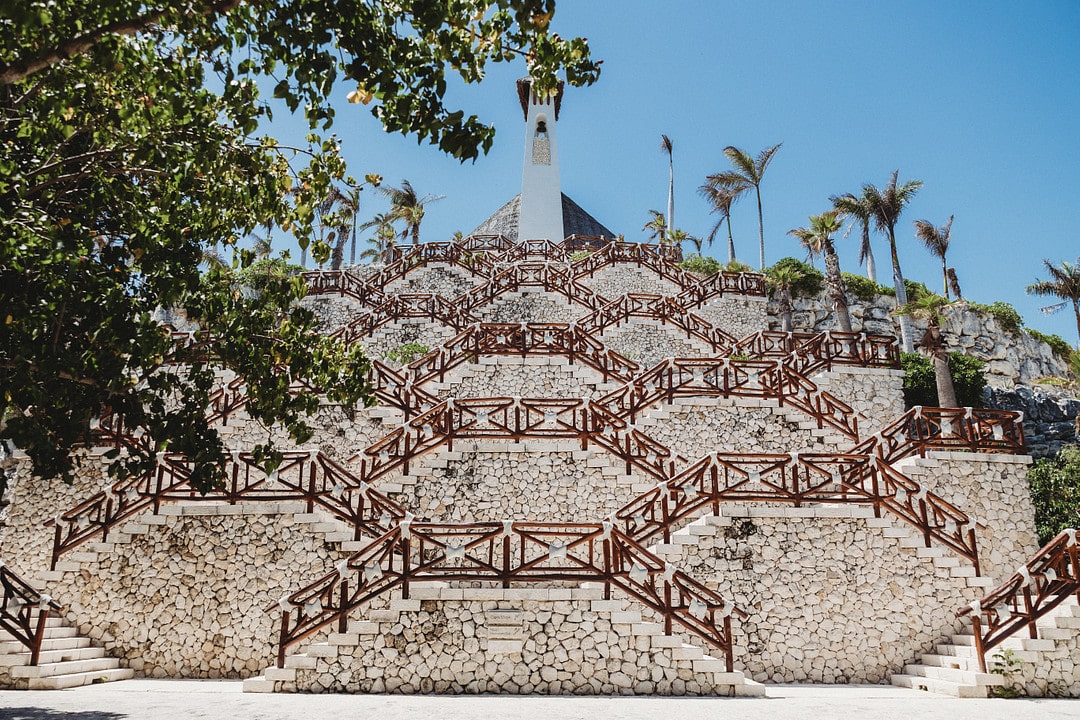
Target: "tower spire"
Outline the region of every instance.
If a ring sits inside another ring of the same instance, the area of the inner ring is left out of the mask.
[[[562,203],[559,169],[556,123],[558,119],[563,92],[563,81],[559,81],[558,88],[553,92],[542,95],[534,92],[532,78],[524,78],[517,81],[517,89],[525,120],[525,141],[518,235],[520,240],[539,239],[561,242],[564,238]]]

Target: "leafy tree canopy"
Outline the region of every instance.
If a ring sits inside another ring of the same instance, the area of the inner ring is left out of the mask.
[[[219,480],[224,466],[223,444],[204,417],[217,365],[227,366],[247,380],[250,415],[265,423],[282,422],[299,444],[312,434],[302,418],[318,405],[314,393],[289,393],[297,382],[319,389],[335,402],[371,401],[363,352],[319,337],[313,315],[295,304],[304,294],[304,282],[285,273],[268,273],[255,294],[236,275],[256,260],[253,251],[235,250],[232,264],[200,274],[199,264],[208,248],[229,247],[259,226],[276,226],[293,233],[320,263],[331,254],[327,243],[310,243],[317,209],[335,185],[358,186],[347,174],[335,137],[321,135],[335,119],[328,97],[336,83],[346,83],[352,102],[368,104],[387,130],[410,133],[465,161],[491,146],[494,129],[443,104],[449,72],[470,83],[482,78],[487,64],[524,56],[539,88],[553,87],[560,66],[571,84],[590,84],[599,74],[585,41],[548,34],[554,0],[455,0],[449,3],[342,0],[178,0],[170,3],[123,0],[31,0],[0,9],[0,388],[4,401],[0,438],[26,451],[40,475],[71,477],[92,418],[110,411],[154,440],[152,446],[111,467],[120,474],[148,468],[155,450],[183,451],[194,461],[194,484],[205,489]],[[313,132],[302,147],[285,148],[272,137],[257,137],[260,121],[281,106],[305,113]],[[180,306],[206,330],[178,352],[176,339],[153,319],[156,309]],[[260,98],[258,82],[270,78],[276,100]],[[257,448],[271,466],[276,456],[270,446]],[[176,358],[191,362],[182,373],[171,362]]]
[[[910,408],[917,405],[935,407],[939,405],[933,364],[929,357],[916,353],[901,353],[901,366],[905,373],[903,392],[906,407]],[[982,407],[982,392],[986,385],[985,372],[985,362],[977,358],[953,351],[948,357],[949,367],[959,406],[964,407]]]
[[[1041,543],[1046,543],[1063,529],[1080,527],[1080,446],[1068,444],[1055,457],[1039,459],[1028,471],[1028,479],[1035,512],[1035,520]]]

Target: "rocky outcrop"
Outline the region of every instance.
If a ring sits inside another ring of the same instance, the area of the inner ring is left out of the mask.
[[[1068,377],[1068,367],[1066,361],[1054,353],[1048,345],[1022,330],[1018,332],[1003,328],[996,318],[975,310],[966,303],[961,303],[947,310],[947,319],[942,334],[951,351],[958,351],[984,360],[987,364],[986,374],[988,385],[997,388],[1011,388],[1033,384],[1043,377]],[[849,295],[850,311],[853,329],[867,333],[899,335],[899,324],[890,316],[896,304],[893,297],[880,295],[867,302]],[[827,304],[823,295],[810,298],[797,298],[794,302],[793,323],[796,330],[819,332],[838,329],[835,314]],[[779,329],[780,324],[775,301],[770,301],[769,308],[771,329]],[[920,339],[925,329],[925,324],[915,322],[915,340]]]
[[[1063,445],[1077,442],[1077,416],[1080,411],[1080,399],[1069,395],[1039,388],[1018,387],[1014,390],[987,387],[982,398],[986,407],[1008,410],[1017,410],[1024,413],[1024,434],[1031,455],[1036,459],[1056,454]]]

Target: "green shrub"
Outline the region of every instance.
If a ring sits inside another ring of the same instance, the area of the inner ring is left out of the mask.
[[[1039,459],[1028,471],[1029,488],[1034,506],[1036,527],[1041,543],[1045,544],[1062,530],[1080,526],[1080,445],[1067,445],[1055,457]]]
[[[932,294],[924,283],[911,280],[905,278],[904,283],[909,303],[914,302],[925,296]],[[883,295],[895,296],[895,287],[888,285],[880,285],[879,287]]]
[[[973,310],[982,314],[994,317],[1002,328],[1006,330],[1014,333],[1018,332],[1022,326],[1022,318],[1012,305],[1008,303],[998,301],[990,305],[978,303],[969,303],[969,307]]]
[[[407,343],[384,353],[384,358],[394,363],[407,364],[423,356],[429,352],[429,347],[418,343]]]
[[[1046,343],[1051,349],[1054,354],[1067,361],[1072,355],[1074,351],[1068,342],[1058,335],[1054,334],[1045,334],[1030,328],[1026,328],[1028,334],[1037,340]]]
[[[721,271],[722,267],[718,260],[698,254],[692,254],[679,263],[679,267],[687,271],[709,276],[714,275]]]
[[[755,272],[752,266],[751,266],[734,259],[722,267],[726,272],[737,272],[741,273],[748,272]]]
[[[591,255],[593,251],[585,249],[573,252],[569,257],[571,262],[576,262],[586,258]]]
[[[865,301],[871,301],[878,295],[893,295],[896,293],[890,288],[886,288],[881,286],[877,283],[863,276],[845,272],[841,272],[847,291],[860,300]]]
[[[824,285],[824,274],[806,263],[791,257],[785,257],[771,267],[778,268],[790,268],[800,272],[804,275],[792,288],[792,297],[813,297],[818,295],[822,292]]]
[[[916,353],[901,353],[901,365],[905,373],[903,392],[906,406],[910,408],[916,405],[929,406],[938,406],[938,400],[933,362],[929,357]],[[949,366],[958,402],[961,406],[980,407],[982,403],[981,395],[986,383],[984,372],[985,362],[977,358],[955,352],[949,354]]]

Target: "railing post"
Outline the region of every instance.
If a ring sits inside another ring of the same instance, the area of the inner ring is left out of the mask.
[[[286,645],[288,634],[289,619],[290,611],[286,610],[282,610],[282,614],[280,626],[278,651],[277,658],[277,668],[284,668]]]
[[[502,549],[503,555],[503,571],[504,579],[502,587],[507,590],[510,586],[511,561],[510,559],[511,543],[511,539],[509,535],[505,535],[503,538],[503,545]]]
[[[348,628],[348,614],[346,610],[348,603],[348,579],[343,577],[340,584],[339,603],[339,609],[338,632],[342,634],[346,633]]]
[[[49,608],[47,604],[43,604],[39,606],[39,613],[32,646],[31,651],[30,665],[34,666],[38,665],[40,650],[43,640],[46,623],[49,613]]]
[[[980,672],[986,673],[987,669],[983,645],[983,641],[981,627],[981,619],[977,612],[972,612],[972,625],[974,637],[975,649],[978,660]]]
[[[57,516],[54,527],[54,535],[53,550],[50,565],[50,571],[55,571],[56,564],[60,553],[61,539],[61,535],[62,531],[60,525],[62,520],[61,517]]]
[[[733,664],[733,639],[731,619],[730,613],[724,617],[724,626],[726,662],[726,670],[729,674],[734,671]]]

